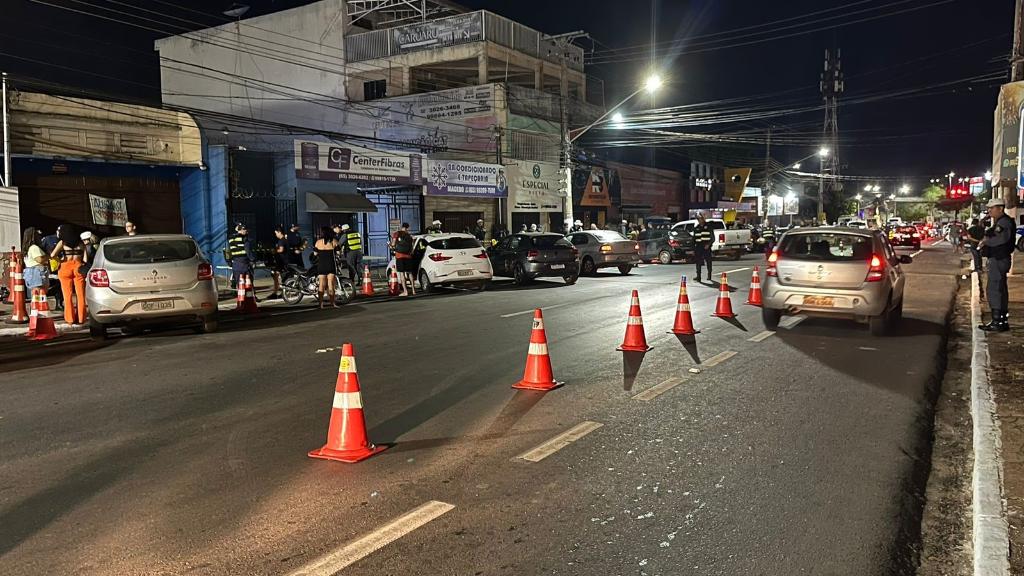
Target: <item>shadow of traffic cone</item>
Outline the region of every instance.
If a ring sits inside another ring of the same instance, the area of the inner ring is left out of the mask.
[[[44,291],[40,289],[36,291],[38,293],[35,314],[36,314],[34,334],[30,328],[28,340],[47,340],[59,337],[59,334],[56,330],[53,319],[49,315],[49,305]]]
[[[712,316],[726,318],[734,318],[735,315],[732,309],[728,283],[726,273],[722,273],[721,278],[720,293],[716,303],[716,308]]]
[[[374,296],[374,290],[370,273],[368,265],[364,266],[364,270],[362,282],[362,294],[365,296]]]
[[[309,452],[308,457],[351,463],[356,463],[387,449],[389,446],[376,446],[369,441],[367,434],[360,389],[353,347],[350,343],[343,343],[326,444],[320,448]]]
[[[625,335],[623,342],[616,350],[622,351],[645,352],[653,348],[647,345],[637,290],[632,290],[631,302]]]
[[[258,313],[259,308],[255,298],[251,276],[247,274],[240,274],[238,284],[238,294],[236,298],[237,303],[236,310],[243,314],[249,314]]]
[[[12,272],[13,288],[11,292],[10,299],[14,306],[10,317],[5,322],[9,324],[23,324],[29,321],[28,315],[26,311],[25,294],[25,287],[23,275],[23,266],[18,252],[12,251],[13,262],[15,265]]]
[[[677,308],[673,327],[669,333],[680,335],[693,335],[701,332],[694,328],[687,291],[686,277],[682,276],[680,284]]]
[[[546,391],[554,389],[565,384],[554,380],[550,358],[548,354],[546,334],[544,327],[542,312],[539,308],[535,310],[527,359],[523,379],[511,387],[520,389]]]
[[[401,291],[401,285],[400,285],[396,270],[393,267],[390,271],[388,285],[388,292],[390,296],[397,296]]]
[[[744,304],[761,307],[763,303],[762,300],[762,293],[760,284],[759,269],[756,265],[753,270],[753,272],[748,296],[748,300]]]

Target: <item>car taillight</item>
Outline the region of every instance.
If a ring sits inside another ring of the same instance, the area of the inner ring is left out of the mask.
[[[608,253],[612,252],[613,248],[610,244],[603,244],[599,250],[603,253]]]
[[[724,233],[720,233],[718,237],[719,239],[719,243],[723,244],[726,242],[725,238],[726,238]]]
[[[488,257],[486,252],[483,251],[473,256],[476,258],[483,259],[487,259]]]
[[[577,257],[579,253],[578,249],[574,246],[573,248],[572,246],[572,255],[575,257]]]
[[[679,246],[679,242],[676,240],[669,240],[669,245],[672,247],[677,247]]]
[[[775,248],[770,254],[767,260],[766,272],[766,276],[777,277],[777,262],[779,258],[778,248]]]
[[[870,282],[881,281],[884,276],[884,261],[879,255],[873,255],[871,259],[868,273],[865,279],[866,282]]]
[[[529,250],[527,253],[527,259],[531,259],[535,258],[539,256],[539,251],[535,250]]]
[[[201,281],[205,280],[209,280],[213,278],[214,274],[212,264],[205,262],[201,262],[198,266],[197,279]]]
[[[446,261],[452,259],[451,255],[450,257],[438,252],[436,252],[429,255],[430,259],[435,262],[439,262]]]
[[[89,272],[88,279],[90,286],[98,288],[107,288],[110,284],[108,274],[106,270],[101,268],[92,270]]]

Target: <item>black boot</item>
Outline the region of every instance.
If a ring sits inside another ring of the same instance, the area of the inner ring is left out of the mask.
[[[978,328],[987,332],[1005,332],[1009,330],[1007,314],[999,310],[992,310],[991,319],[989,323],[979,325]]]

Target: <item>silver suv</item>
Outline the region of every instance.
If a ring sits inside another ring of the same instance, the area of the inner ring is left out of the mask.
[[[139,235],[104,239],[100,244],[88,274],[86,293],[90,331],[94,338],[105,339],[107,329],[116,326],[129,330],[149,324],[194,323],[200,332],[213,332],[217,327],[218,294],[213,269],[193,239],[186,235]]]
[[[766,327],[775,330],[783,313],[845,318],[869,323],[872,334],[879,336],[885,334],[902,318],[905,278],[901,265],[913,262],[909,255],[897,256],[890,244],[879,231],[847,228],[819,228],[799,228],[785,234],[769,257],[763,287],[763,317]]]

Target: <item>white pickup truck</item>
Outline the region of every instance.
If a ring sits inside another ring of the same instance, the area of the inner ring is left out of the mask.
[[[724,255],[730,255],[735,259],[739,259],[747,250],[751,242],[750,229],[728,229],[724,221],[720,219],[708,219],[707,222],[711,229],[713,238],[712,251],[715,256]],[[672,228],[692,235],[694,228],[698,225],[698,220],[686,220],[674,224]]]

